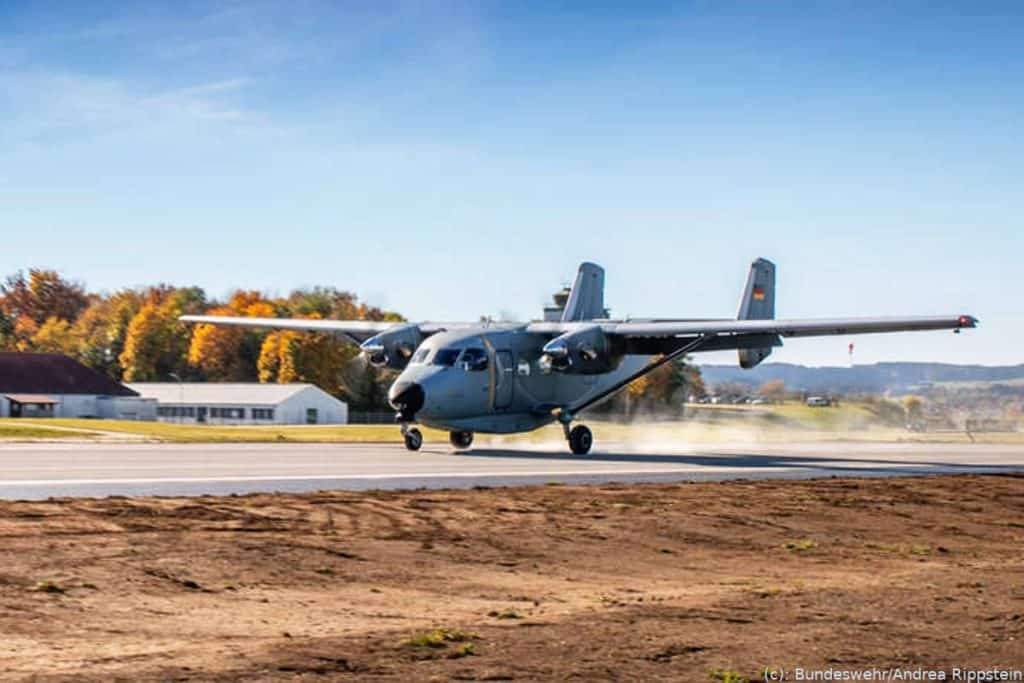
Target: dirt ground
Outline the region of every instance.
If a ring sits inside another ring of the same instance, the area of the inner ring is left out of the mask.
[[[951,670],[955,667],[1024,668],[1024,476],[960,476],[908,479],[848,479],[660,485],[553,486],[445,491],[357,492],[166,499],[68,499],[43,502],[0,502],[0,680],[459,680],[727,680],[734,674],[760,681],[762,667],[855,669],[896,666]]]

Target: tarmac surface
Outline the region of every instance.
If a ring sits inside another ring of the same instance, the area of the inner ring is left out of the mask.
[[[485,441],[469,452],[455,453],[447,445],[429,444],[416,454],[398,444],[189,444],[11,443],[0,445],[0,499],[41,499],[66,496],[155,495],[167,496],[269,492],[297,492],[333,489],[467,488],[477,486],[507,486],[550,483],[656,482],[851,476],[900,476],[1024,471],[1024,445],[974,444],[835,442],[784,444],[735,444],[647,446],[624,444],[599,444],[588,456],[572,456],[563,444],[491,447]]]

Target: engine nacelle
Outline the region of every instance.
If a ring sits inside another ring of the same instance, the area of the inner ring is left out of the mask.
[[[594,325],[563,334],[547,343],[543,348],[539,362],[542,370],[584,375],[605,373],[615,369],[620,363],[624,353],[621,343],[605,334],[600,326]]]
[[[404,324],[389,329],[367,340],[360,345],[360,349],[366,357],[369,363],[377,367],[385,367],[400,370],[406,366],[413,353],[423,340],[423,335],[416,324]]]

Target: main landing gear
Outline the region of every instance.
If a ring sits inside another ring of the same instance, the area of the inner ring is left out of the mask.
[[[452,431],[449,436],[451,445],[458,450],[464,450],[470,448],[474,435],[472,431]]]
[[[577,425],[570,430],[567,438],[572,452],[577,455],[584,455],[588,453],[593,443],[593,436],[591,430],[584,425]]]
[[[573,454],[580,455],[586,455],[590,450],[593,443],[593,435],[590,429],[584,425],[580,425],[570,428],[571,416],[565,413],[559,416],[566,439]]]

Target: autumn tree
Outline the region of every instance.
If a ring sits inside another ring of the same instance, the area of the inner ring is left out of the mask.
[[[181,314],[202,311],[205,300],[202,290],[197,288],[175,289],[159,286],[150,291],[146,301],[129,324],[125,340],[124,349],[119,358],[125,381],[164,381],[173,373],[182,376],[188,376],[187,354],[191,329],[177,319]]]
[[[0,311],[7,322],[3,326],[5,347],[26,351],[33,350],[32,338],[49,319],[73,322],[89,302],[83,286],[63,279],[55,270],[30,269],[27,277],[20,271],[8,277],[0,286]]]
[[[72,332],[77,341],[77,358],[88,366],[105,373],[116,380],[121,380],[123,372],[118,359],[124,350],[125,341],[130,323],[144,303],[144,295],[134,290],[123,290],[109,296],[92,296],[89,305],[75,322]]]
[[[209,325],[197,325],[193,333],[188,353],[188,364],[200,371],[207,379],[217,381],[254,381],[258,375],[258,363],[264,338],[268,335],[265,331],[236,327]],[[276,314],[274,304],[266,300],[256,291],[239,291],[233,294],[228,305],[209,310],[206,314],[252,317],[272,317]]]
[[[17,317],[29,317],[40,326],[49,318],[70,321],[74,321],[89,303],[83,285],[63,279],[56,271],[41,269],[30,269],[28,279],[21,271],[9,277],[0,287],[3,308],[10,315]]]
[[[784,381],[780,379],[776,379],[765,382],[761,384],[758,390],[759,395],[764,399],[772,403],[783,403],[786,391]]]
[[[78,349],[78,341],[73,333],[71,323],[64,319],[52,317],[46,320],[36,331],[31,340],[32,349],[37,352],[48,353],[59,353],[74,356]]]
[[[370,410],[386,408],[386,390],[395,377],[393,372],[373,367],[358,356],[358,349],[350,343],[328,334],[277,331],[264,336],[257,367],[260,382],[312,382],[330,393],[340,396],[356,409]],[[293,291],[288,298],[278,303],[278,314],[304,318],[366,320],[397,322],[404,320],[400,315],[361,303],[353,294],[329,287]]]
[[[910,395],[903,398],[903,406],[908,422],[916,422],[920,420],[923,414],[923,403],[922,399],[916,396]]]
[[[626,392],[629,403],[633,406],[645,405],[651,408],[659,406],[671,406],[684,402],[689,395],[703,395],[705,391],[703,380],[697,367],[691,364],[688,357],[666,363],[631,383]]]
[[[308,332],[278,331],[267,334],[263,342],[258,362],[258,374],[260,382],[306,382],[313,383],[329,393],[337,395],[343,393],[342,372],[346,364],[356,356],[358,351],[353,345],[326,333]],[[317,314],[306,317],[318,318]]]
[[[323,319],[389,321],[403,321],[402,317],[395,313],[385,311],[358,301],[357,297],[352,293],[331,287],[317,287],[310,289],[294,290],[283,304],[296,317],[318,317]]]

